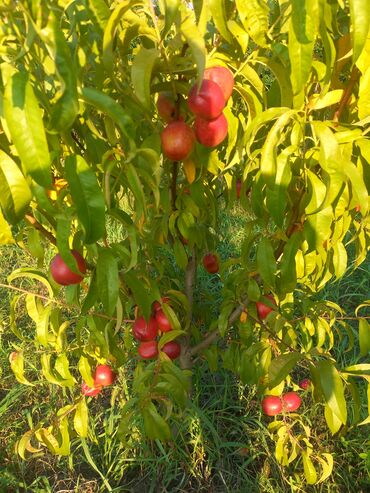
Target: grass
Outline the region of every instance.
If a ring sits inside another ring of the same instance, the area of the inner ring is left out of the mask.
[[[265,427],[254,388],[242,385],[230,372],[220,369],[213,373],[209,370],[206,362],[201,360],[194,370],[193,384],[194,390],[192,402],[187,409],[177,414],[173,427],[174,440],[167,445],[144,441],[135,429],[126,444],[122,444],[118,435],[121,400],[119,388],[106,390],[100,399],[89,403],[91,424],[89,439],[85,443],[74,437],[71,457],[56,457],[46,453],[23,461],[14,454],[14,443],[28,429],[30,419],[37,420],[51,412],[63,401],[63,392],[44,383],[31,388],[23,386],[16,381],[9,367],[8,356],[18,342],[8,326],[8,291],[0,289],[1,308],[0,363],[2,375],[0,385],[0,491],[6,493],[20,492],[39,493],[57,492],[98,493],[110,490],[119,493],[167,493],[285,493],[289,490],[303,492],[358,493],[370,491],[370,444],[368,427],[353,427],[345,434],[333,439],[327,430],[321,404],[313,404],[307,394],[302,412],[311,426],[317,445],[334,454],[335,466],[333,474],[325,484],[309,487],[296,477],[294,490],[289,484],[289,473],[294,477],[294,470],[283,470],[274,457],[274,446]],[[327,287],[319,296],[339,303],[350,314],[361,301],[370,297],[370,258],[356,271]],[[223,240],[217,251],[224,260],[237,253],[243,237],[243,226],[245,219],[237,208],[222,218]],[[199,268],[197,300],[202,301],[202,310],[216,310],[222,283]],[[8,273],[16,267],[32,264],[33,259],[12,245],[3,250],[0,259],[0,282],[4,282]],[[26,315],[21,324],[23,333],[34,329]],[[340,356],[350,363],[356,361],[356,353],[351,352]],[[364,407],[367,399],[362,395]]]

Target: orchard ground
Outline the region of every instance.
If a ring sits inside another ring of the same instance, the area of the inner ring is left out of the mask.
[[[281,468],[274,457],[274,444],[270,439],[265,424],[273,419],[262,416],[259,402],[253,387],[241,385],[234,375],[223,369],[210,371],[206,360],[194,367],[194,396],[191,404],[174,426],[175,440],[166,446],[157,441],[149,442],[134,432],[126,444],[121,443],[117,435],[120,414],[118,404],[128,390],[121,387],[126,368],[120,370],[120,384],[106,389],[89,403],[91,422],[89,443],[74,437],[71,457],[57,457],[44,453],[23,462],[14,452],[14,443],[30,426],[64,405],[63,390],[40,379],[33,388],[16,382],[7,358],[18,341],[9,328],[8,290],[0,289],[0,318],[1,322],[0,343],[0,491],[5,493],[22,492],[38,493],[59,492],[93,493],[109,491],[120,492],[148,492],[283,493],[291,490],[287,480],[289,470]],[[369,426],[355,427],[343,431],[338,440],[333,440],[326,426],[321,405],[313,403],[309,392],[301,393],[303,404],[300,410],[311,423],[311,430],[322,447],[334,455],[335,467],[332,475],[324,484],[312,486],[301,483],[300,492],[363,493],[370,491],[370,451]],[[370,256],[358,269],[325,289],[317,296],[338,302],[350,316],[361,301],[370,297]],[[216,250],[222,262],[238,253],[243,236],[244,212],[237,206],[227,215],[223,215],[221,240]],[[216,312],[220,301],[221,283],[219,275],[209,275],[203,268],[198,268],[199,288],[195,296],[199,311]],[[33,265],[33,258],[14,246],[4,247],[0,261],[0,283],[6,283],[7,274],[17,267]],[[356,359],[356,353],[344,351],[339,344],[335,350],[337,359],[347,365]],[[23,331],[34,331],[33,324],[24,311],[17,324]],[[178,267],[169,259],[167,268],[174,278]],[[50,250],[44,264],[48,265],[55,252]],[[296,382],[306,376],[298,373],[292,375]],[[362,407],[368,405],[363,388]],[[40,286],[28,284],[30,290],[38,291]],[[118,235],[119,231],[110,231],[111,236]],[[302,464],[293,465],[298,471]]]

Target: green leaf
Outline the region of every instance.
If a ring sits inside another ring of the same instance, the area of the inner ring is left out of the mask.
[[[92,376],[92,369],[90,364],[88,358],[82,355],[79,360],[78,365],[78,369],[84,381],[88,386],[93,387],[94,387],[94,380]]]
[[[133,123],[131,118],[124,110],[121,105],[108,95],[90,87],[85,87],[81,89],[80,99],[84,102],[93,106],[104,114],[110,117],[114,121],[125,136],[130,137],[132,136]]]
[[[75,156],[68,156],[65,163],[65,175],[68,182],[72,198],[76,207],[76,211],[85,233],[85,242],[88,244],[93,243],[102,237],[105,231],[105,205],[104,196],[98,182],[95,174],[82,157],[74,155]]]
[[[277,162],[278,146],[281,140],[284,129],[292,118],[296,113],[295,110],[290,110],[279,117],[272,127],[263,145],[261,157],[261,173],[267,185],[271,188],[273,188],[275,184]]]
[[[301,452],[303,464],[304,470],[304,474],[308,485],[309,484],[315,484],[317,481],[317,474],[314,466],[310,458],[309,453],[303,450]]]
[[[142,5],[144,1],[140,0],[136,1],[132,0],[122,0],[116,7],[111,14],[109,18],[104,31],[103,42],[103,54],[102,56],[103,62],[109,72],[113,74],[114,70],[114,57],[113,48],[115,37],[116,32],[119,25],[123,17],[128,10],[138,5]]]
[[[273,288],[275,285],[275,277],[277,270],[273,247],[269,239],[264,236],[259,243],[257,249],[257,262],[258,270],[262,278],[266,285]]]
[[[63,380],[61,384],[66,387],[73,387],[76,382],[69,369],[69,361],[67,356],[66,353],[62,353],[57,356],[54,367],[55,371],[60,375]]]
[[[10,227],[8,223],[5,219],[2,213],[1,208],[0,210],[0,245],[13,244],[15,241],[12,235]],[[2,195],[1,186],[1,178],[0,181],[0,196]]]
[[[167,441],[170,437],[171,433],[168,425],[166,422],[158,412],[155,406],[152,401],[149,401],[142,410],[142,414],[144,421],[144,426],[146,434],[149,439],[158,439],[162,441]]]
[[[346,403],[344,395],[344,388],[342,380],[338,371],[332,362],[327,360],[323,360],[318,362],[316,366],[320,379],[320,383],[324,396],[326,402],[334,415],[342,424],[346,424],[347,420],[347,412]]]
[[[155,63],[159,57],[159,52],[156,48],[148,49],[141,47],[134,57],[131,68],[131,78],[135,93],[140,102],[150,111],[152,104],[150,85],[151,81],[153,68]]]
[[[368,35],[370,27],[370,7],[369,3],[362,0],[349,0],[351,19],[352,28],[351,32],[352,34],[351,39],[352,41],[353,53],[352,57],[353,63],[356,63],[365,45]]]
[[[0,149],[0,205],[6,221],[12,224],[17,223],[23,216],[30,203],[32,197],[30,189],[22,173],[16,164],[5,152]]]
[[[18,351],[16,352],[12,352],[10,356],[10,363],[11,369],[13,372],[17,380],[18,381],[22,384],[31,386],[35,385],[29,381],[24,375],[24,358],[23,353],[22,351]]]
[[[285,295],[290,292],[293,292],[296,287],[297,283],[297,275],[295,261],[295,257],[302,241],[302,237],[300,233],[296,232],[291,235],[289,239],[285,245],[283,250],[283,254],[280,263],[279,293],[282,295]]]
[[[47,381],[53,384],[61,386],[65,386],[65,383],[63,378],[61,378],[55,374],[51,366],[51,361],[52,355],[50,354],[43,353],[40,358],[41,364],[41,369],[42,373]]]
[[[59,80],[61,87],[61,94],[52,108],[51,114],[51,118],[49,126],[51,131],[61,132],[69,129],[75,120],[79,110],[77,88],[77,80],[75,64],[70,49],[60,25],[62,20],[56,16],[53,10],[50,10],[48,24],[40,32],[41,37],[48,48],[49,54],[55,64],[56,74]]]
[[[316,458],[320,463],[322,467],[322,474],[318,482],[321,483],[325,481],[332,473],[333,470],[334,460],[332,455],[328,453],[322,453],[322,456],[316,456]]]
[[[176,262],[181,269],[185,269],[187,265],[188,261],[188,257],[185,249],[182,243],[177,239],[175,239],[173,246],[173,252],[175,256]]]
[[[330,430],[333,435],[338,432],[342,425],[342,422],[336,416],[332,411],[328,404],[326,402],[324,412],[326,422]]]
[[[290,75],[293,92],[293,102],[295,108],[300,108],[304,101],[304,89],[309,77],[312,64],[312,56],[314,44],[314,40],[312,39],[303,43],[298,40],[293,20],[291,20],[289,30],[289,39],[288,48],[291,67]],[[308,20],[310,13],[306,13],[306,11],[297,5],[297,15],[307,15],[304,19]]]
[[[85,398],[81,398],[76,407],[74,418],[74,428],[77,434],[81,437],[85,438],[88,434],[88,409]]]
[[[100,26],[102,30],[104,30],[106,26],[109,19],[111,13],[110,10],[107,5],[106,6],[105,0],[88,0],[88,4],[97,20],[99,25]]]
[[[225,5],[225,0],[208,0],[209,7],[214,21],[215,26],[224,39],[230,43],[232,43],[232,38],[228,30],[227,25],[227,21]]]
[[[145,207],[146,201],[143,187],[138,174],[134,166],[130,163],[126,163],[125,168],[126,178],[128,182],[130,188],[136,200],[136,216],[138,221],[145,212]]]
[[[178,330],[170,330],[170,331],[163,334],[160,338],[158,342],[158,349],[161,350],[165,344],[175,339],[181,335],[185,334],[185,331],[177,329]]]
[[[119,288],[118,265],[117,259],[109,249],[99,248],[99,253],[96,268],[97,284],[99,295],[104,307],[106,314],[110,316],[114,313],[117,304]]]
[[[53,290],[47,278],[43,272],[39,270],[30,268],[20,268],[15,270],[9,275],[7,279],[10,284],[14,279],[22,278],[23,277],[38,281],[42,283],[47,289],[49,297],[52,299],[54,296]]]
[[[195,18],[187,10],[186,16],[181,25],[181,32],[185,38],[190,48],[194,62],[196,66],[197,70],[198,82],[202,80],[206,62],[206,53],[205,41],[198,28],[195,21]]]
[[[144,317],[148,320],[150,316],[151,312],[152,298],[149,294],[144,284],[145,282],[137,276],[137,274],[133,271],[129,271],[131,272],[127,272],[123,275],[123,279],[126,283],[132,292],[136,303],[140,308],[143,312]]]
[[[299,353],[290,352],[290,353],[283,354],[272,360],[268,370],[269,380],[269,387],[270,389],[275,387],[282,381],[286,378],[296,365],[298,361],[303,360],[303,355]]]
[[[45,187],[52,187],[49,151],[43,121],[42,111],[35,96],[32,86],[25,72],[15,72],[9,78],[6,84],[4,94],[4,115],[12,139],[22,163],[22,167],[25,174],[29,174],[36,182]]]
[[[368,67],[362,75],[360,79],[359,95],[358,104],[358,108],[359,116],[360,120],[364,119],[370,116],[370,68]]]
[[[268,31],[268,25],[269,9],[266,2],[262,0],[236,0],[236,6],[241,20],[245,29],[256,44],[263,47],[267,46],[266,34]]]
[[[162,39],[164,39],[166,35],[169,31],[176,17],[177,12],[178,14],[180,4],[180,0],[164,0],[165,8],[165,24],[161,34]]]

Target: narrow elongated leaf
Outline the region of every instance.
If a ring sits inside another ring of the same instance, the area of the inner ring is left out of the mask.
[[[71,127],[78,113],[79,108],[78,104],[76,68],[71,53],[70,49],[60,25],[61,21],[51,9],[49,16],[49,20],[47,26],[40,31],[41,36],[47,47],[48,47],[49,53],[55,64],[56,72],[62,87],[62,94],[57,100],[52,109],[50,124],[50,130],[59,132],[64,131]]]
[[[314,466],[312,460],[311,461],[309,454],[305,451],[303,449],[301,453],[302,457],[303,464],[304,470],[304,474],[308,485],[309,484],[315,484],[317,481],[317,474]]]
[[[111,13],[109,8],[106,3],[105,0],[88,0],[88,4],[95,16],[97,20],[100,27],[104,30],[106,26],[109,19]]]
[[[267,41],[266,34],[268,31],[268,23],[269,9],[266,2],[263,0],[236,0],[236,6],[243,25],[245,29],[256,44],[263,47],[267,46]]]
[[[13,271],[8,277],[8,282],[10,283],[14,280],[22,277],[31,279],[36,280],[40,282],[47,288],[49,297],[52,299],[54,296],[53,290],[47,278],[43,272],[36,269],[28,268],[20,268]]]
[[[283,354],[272,360],[268,371],[269,377],[269,388],[273,388],[286,378],[293,369],[297,363],[299,361],[304,357],[299,353],[290,352],[290,353]]]
[[[10,224],[15,224],[22,218],[30,202],[32,197],[30,189],[22,173],[16,164],[5,152],[0,149],[0,205],[5,218]]]
[[[344,388],[343,383],[338,371],[332,362],[325,360],[318,362],[316,367],[320,378],[320,384],[324,394],[325,400],[332,412],[342,424],[346,424],[347,418],[347,412],[346,403],[344,395]]]
[[[78,403],[76,407],[74,418],[73,422],[75,431],[79,436],[84,438],[87,437],[88,431],[88,410],[85,398],[82,398]]]
[[[192,56],[197,68],[198,82],[202,79],[206,61],[206,53],[205,42],[203,37],[198,29],[197,24],[196,26],[195,18],[187,12],[184,20],[181,25],[181,31],[185,38],[191,50]]]
[[[85,87],[81,89],[80,100],[93,106],[98,110],[107,115],[116,123],[124,135],[130,137],[132,134],[132,120],[125,112],[121,105],[108,95],[93,88],[89,87]]]
[[[278,146],[282,137],[283,132],[288,123],[295,114],[295,110],[290,110],[279,117],[277,121],[275,122],[266,139],[262,149],[261,162],[261,173],[267,185],[271,188],[273,188],[275,184],[276,169],[277,163]]]
[[[3,215],[1,209],[0,210],[0,246],[3,245],[14,243],[14,239],[12,235],[10,227]],[[1,185],[0,183],[0,187],[1,189]],[[1,179],[0,182],[1,184]],[[1,195],[1,190],[0,193]]]
[[[228,32],[225,4],[225,0],[208,0],[209,7],[216,27],[224,39],[231,43],[232,42],[232,38],[229,31]]]
[[[134,58],[131,68],[131,78],[135,93],[141,103],[148,109],[150,109],[152,102],[150,95],[150,86],[153,68],[155,63],[159,56],[159,52],[156,48],[148,49],[141,47],[141,48]]]
[[[361,0],[349,0],[351,18],[352,30],[352,42],[353,54],[352,59],[354,64],[359,57],[365,45],[368,35],[370,27],[370,4]]]
[[[360,355],[362,356],[366,356],[370,351],[370,326],[366,319],[360,317],[359,322],[359,335]]]
[[[161,34],[162,39],[164,38],[169,31],[173,22],[174,22],[176,15],[177,14],[179,10],[180,0],[164,0],[165,6],[165,24]]]
[[[304,88],[307,83],[312,64],[312,55],[314,44],[314,40],[307,40],[307,42],[302,43],[297,38],[296,32],[292,21],[291,20],[289,31],[289,41],[288,46],[290,62],[291,62],[291,72],[290,74],[293,91],[293,102],[295,108],[300,108],[304,101]]]
[[[135,1],[129,0],[122,0],[116,7],[111,14],[106,25],[104,33],[103,42],[103,62],[109,72],[113,73],[114,66],[114,62],[113,45],[117,29],[123,17],[128,10],[138,5],[142,5],[144,1],[140,0]]]
[[[85,235],[85,241],[87,244],[95,242],[102,237],[105,231],[105,204],[104,197],[95,174],[82,157],[78,156],[70,156],[66,159],[65,168],[66,177],[69,184],[71,194],[76,207],[78,217],[84,229]]]
[[[97,284],[99,295],[107,315],[113,315],[115,309],[117,304],[119,287],[118,266],[117,260],[113,253],[108,249],[99,248],[99,254],[96,268]]]
[[[29,174],[36,182],[45,187],[51,187],[50,156],[42,117],[42,113],[27,74],[24,72],[15,72],[8,80],[5,88],[4,97],[4,116],[13,142],[20,157],[25,174]]]
[[[17,380],[21,383],[25,385],[33,386],[34,384],[27,379],[24,374],[24,358],[23,353],[22,351],[18,351],[16,352],[12,352],[10,356],[10,362],[11,368]]]
[[[55,371],[60,375],[63,380],[62,382],[61,382],[63,386],[68,387],[73,387],[76,382],[69,369],[69,361],[67,356],[66,353],[62,353],[57,356],[54,367]]]
[[[275,275],[277,270],[273,247],[269,239],[267,238],[262,238],[258,245],[257,250],[257,261],[258,269],[264,281],[268,286],[273,287],[275,286]]]
[[[94,380],[92,376],[92,369],[88,359],[84,356],[81,356],[78,363],[78,369],[84,381],[88,386],[93,387],[94,385]]]
[[[154,404],[150,401],[146,405],[142,411],[144,422],[144,426],[146,434],[149,439],[157,439],[165,441],[170,438],[170,430],[168,425],[161,415],[158,412]]]

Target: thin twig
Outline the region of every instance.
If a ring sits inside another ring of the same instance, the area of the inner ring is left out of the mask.
[[[339,122],[340,117],[346,106],[351,96],[353,89],[361,74],[360,70],[354,65],[348,84],[345,90],[339,103],[338,109],[334,112],[333,121],[335,122]]]
[[[67,309],[76,308],[61,301],[56,299],[51,298],[47,296],[20,288],[12,285],[0,283],[0,288],[10,289],[25,294],[30,294],[45,301],[61,306]],[[101,313],[96,312],[92,312],[88,314],[94,316],[108,320],[113,321],[117,321],[117,317],[111,317]],[[127,320],[122,320],[122,322],[127,323],[132,323],[135,321],[127,318]]]
[[[43,225],[38,222],[33,215],[27,214],[25,216],[26,221],[30,224],[44,236],[53,244],[56,246],[56,239],[52,233],[46,229],[45,229]]]

